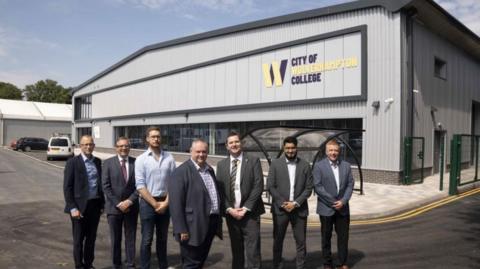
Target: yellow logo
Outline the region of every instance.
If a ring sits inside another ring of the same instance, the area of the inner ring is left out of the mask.
[[[275,86],[278,87],[282,86],[284,81],[285,73],[288,61],[289,60],[282,60],[279,64],[277,61],[273,61],[270,65],[268,64],[262,64],[262,67],[264,82],[265,87],[269,88],[273,86],[273,83],[275,83]]]

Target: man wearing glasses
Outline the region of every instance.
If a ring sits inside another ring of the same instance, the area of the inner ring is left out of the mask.
[[[168,268],[167,253],[167,239],[170,216],[168,208],[169,200],[168,201],[167,181],[171,176],[176,166],[173,158],[171,154],[161,149],[161,133],[159,127],[149,127],[146,133],[146,140],[149,146],[149,148],[135,160],[135,170],[136,188],[141,198],[139,203],[140,207],[141,231],[142,235],[140,255],[141,261],[141,269],[150,269],[151,249],[154,229],[156,229],[156,250],[159,268],[162,269]]]
[[[135,158],[129,156],[130,148],[130,144],[128,138],[124,137],[119,137],[116,142],[116,155],[104,161],[102,177],[103,189],[106,198],[105,209],[110,230],[112,262],[113,268],[118,269],[122,268],[121,246],[122,244],[122,227],[124,227],[126,264],[126,268],[135,268],[135,251],[137,223],[139,207],[138,202],[138,193],[135,186],[134,166]]]
[[[70,214],[70,218],[72,223],[73,237],[73,252],[75,268],[80,269],[89,269],[93,268],[95,242],[96,238],[97,229],[102,211],[104,206],[104,196],[101,185],[101,160],[92,155],[95,145],[93,139],[90,135],[83,135],[80,140],[80,144],[81,154],[67,161],[64,173],[64,185],[65,213]]]

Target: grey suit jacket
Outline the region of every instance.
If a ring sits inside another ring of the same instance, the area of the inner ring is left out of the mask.
[[[174,236],[178,242],[180,233],[189,233],[189,239],[187,244],[193,246],[200,246],[204,241],[208,232],[210,221],[210,211],[212,206],[210,197],[207,189],[200,174],[197,170],[192,160],[189,159],[174,170],[172,177],[168,179],[169,204],[169,208],[172,220]],[[220,211],[222,208],[222,192],[216,179],[213,169],[210,166],[209,172],[216,184]],[[222,239],[222,225],[219,225],[216,235]]]
[[[123,214],[116,206],[117,204],[126,199],[129,199],[133,203],[130,209],[138,211],[138,193],[135,187],[135,177],[134,172],[135,158],[131,157],[128,157],[128,162],[129,166],[128,173],[128,182],[126,182],[121,171],[121,166],[117,155],[116,155],[104,161],[102,172],[102,184],[105,197],[105,210],[107,214]]]
[[[240,190],[242,195],[240,206],[249,209],[252,216],[258,216],[266,212],[265,211],[263,201],[261,196],[264,188],[264,183],[263,174],[259,158],[251,156],[244,152],[243,154],[241,166]],[[224,202],[224,208],[225,210],[230,207],[234,207],[234,202],[230,188],[230,156],[217,163],[217,176],[224,190],[225,197]]]
[[[317,195],[317,214],[324,216],[330,216],[334,214],[335,210],[332,206],[335,201],[341,200],[344,205],[342,209],[338,212],[343,215],[349,215],[349,201],[353,192],[354,182],[351,171],[351,167],[349,163],[345,161],[339,161],[339,176],[340,186],[338,194],[337,191],[337,186],[333,172],[328,158],[325,158],[315,164],[312,172],[314,179],[314,188]]]
[[[291,188],[289,174],[285,155],[272,161],[267,179],[267,188],[272,197],[272,202],[271,213],[280,215],[288,213],[281,207],[284,202],[289,201],[290,192]],[[309,213],[307,200],[312,193],[313,183],[312,175],[310,165],[305,161],[297,157],[296,164],[294,190],[294,201],[300,206],[291,212],[297,212],[299,216],[306,217]]]

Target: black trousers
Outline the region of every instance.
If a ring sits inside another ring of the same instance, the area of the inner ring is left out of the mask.
[[[135,268],[135,256],[136,234],[138,218],[138,207],[136,208],[132,208],[129,212],[122,214],[111,214],[107,216],[108,224],[109,222],[111,245],[112,263],[115,268],[121,268],[122,262],[121,248],[122,242],[122,229],[125,236],[125,245],[126,267],[129,268]]]
[[[295,212],[290,213],[280,214],[273,214],[273,234],[274,238],[273,249],[273,268],[282,268],[282,260],[283,244],[287,228],[289,223],[291,224],[294,238],[296,245],[296,268],[301,269],[305,268],[306,246],[306,235],[307,217],[301,217]]]
[[[94,255],[96,236],[101,213],[101,199],[92,199],[87,202],[87,205],[82,218],[76,219],[71,218],[73,239],[73,253],[75,265],[75,268],[89,268],[92,266],[94,259]]]
[[[260,225],[260,216],[251,216],[248,212],[242,220],[237,220],[229,215],[226,216],[226,220],[231,242],[232,262],[232,269],[257,269],[261,268]]]
[[[208,256],[212,242],[216,234],[219,225],[221,225],[221,217],[218,215],[210,215],[210,221],[209,228],[205,239],[203,243],[199,246],[192,246],[185,243],[180,243],[180,248],[182,260],[182,269],[197,269],[202,268]]]
[[[348,254],[349,227],[350,223],[350,215],[342,215],[336,211],[334,215],[330,216],[320,216],[321,225],[322,245],[322,252],[325,265],[333,266],[331,247],[331,240],[333,229],[334,228],[337,235],[337,243],[338,253],[339,265],[346,265]]]

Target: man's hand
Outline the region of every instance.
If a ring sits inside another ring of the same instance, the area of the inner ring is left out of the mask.
[[[229,214],[234,218],[238,220],[241,220],[244,216],[246,212],[246,210],[242,208],[230,208],[228,211]]]
[[[339,201],[334,202],[333,207],[335,210],[340,210],[344,205],[342,201],[341,200],[337,200]]]
[[[130,200],[126,199],[128,200],[121,201],[116,207],[121,211],[124,213],[126,213],[130,210],[130,206],[133,204]]]
[[[71,213],[71,217],[74,219],[79,219],[83,217],[80,212],[79,210],[74,210],[69,213]]]
[[[296,207],[294,202],[288,201],[287,201],[282,204],[282,208],[289,213],[293,211],[295,208]]]
[[[180,233],[180,241],[184,242],[185,241],[189,240],[189,234],[187,233]]]
[[[168,207],[168,202],[164,201],[160,201],[156,202],[156,203],[154,208],[156,213],[159,214],[164,214],[166,211]]]

